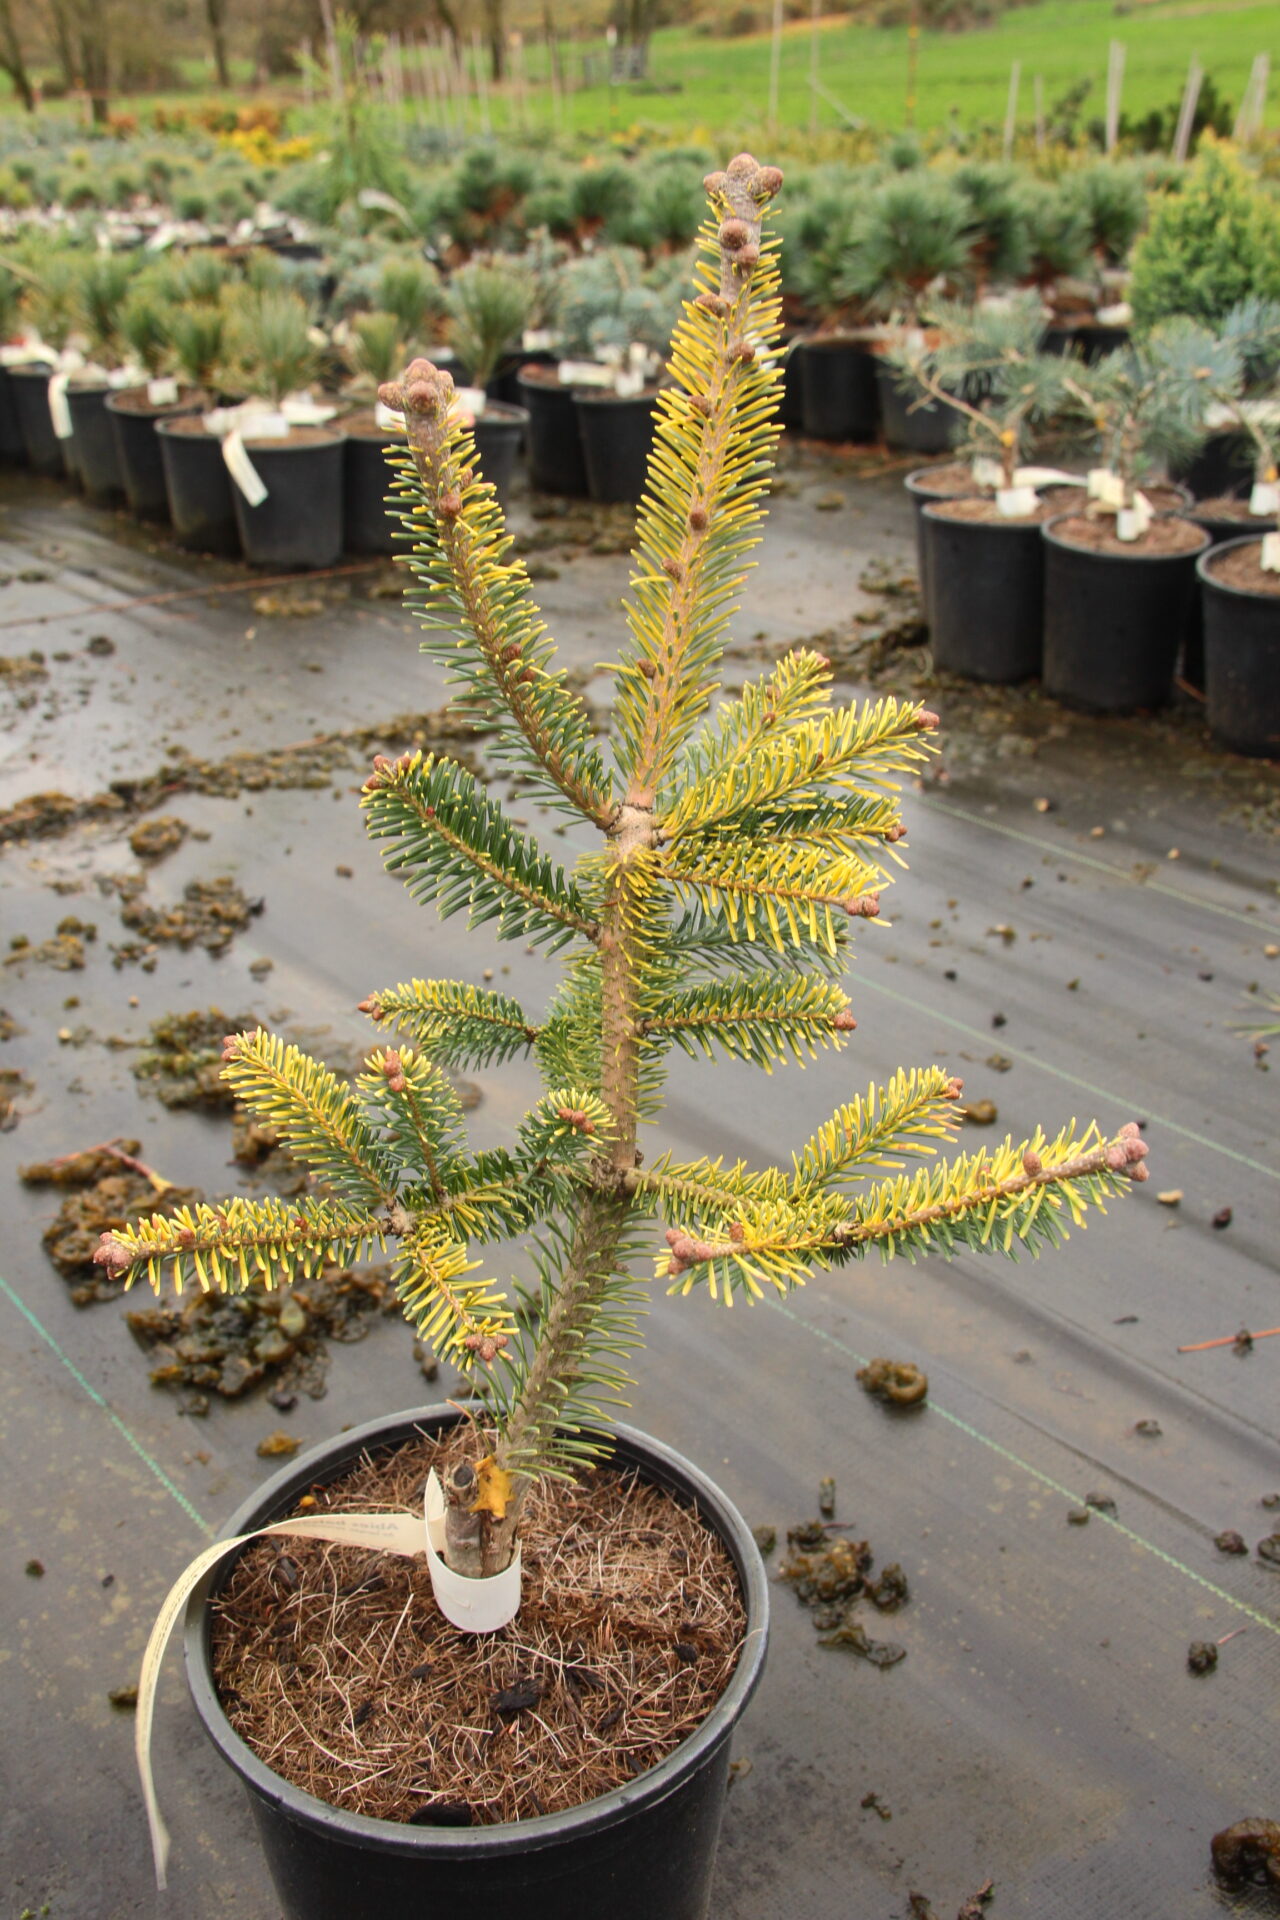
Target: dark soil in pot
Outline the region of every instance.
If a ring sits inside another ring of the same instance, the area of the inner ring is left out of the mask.
[[[1195,557],[1208,546],[1208,535],[1188,520],[1171,517],[1156,519],[1137,543],[1117,539],[1113,517],[1074,513],[1051,520],[1042,527],[1045,550],[1044,686],[1047,693],[1069,705],[1100,712],[1122,712],[1159,706],[1170,698],[1175,667],[1194,603]]]
[[[251,564],[288,570],[307,570],[331,566],[341,555],[344,534],[343,515],[344,444],[342,434],[327,427],[294,427],[285,439],[245,439],[246,452],[268,491],[265,499],[254,507],[233,481],[232,496],[243,555]]]
[[[156,431],[157,421],[198,413],[207,403],[205,395],[194,389],[183,389],[175,401],[159,405],[150,402],[146,386],[115,390],[105,402],[115,438],[118,463],[129,508],[140,520],[168,521],[169,509],[161,447]]]
[[[899,385],[896,369],[881,359],[875,368],[878,391],[882,435],[889,449],[927,454],[939,454],[949,450],[953,442],[955,416],[950,409],[931,399],[919,405],[914,404],[912,393]]]
[[[651,389],[636,397],[622,398],[612,393],[578,391],[575,400],[591,499],[602,503],[619,502],[638,503],[643,493],[654,432],[654,408],[657,389]]]
[[[194,1701],[210,1736],[247,1787],[274,1880],[289,1920],[363,1920],[472,1907],[497,1920],[655,1920],[700,1920],[706,1915],[733,1728],[760,1676],[767,1623],[767,1593],[759,1555],[741,1517],[697,1470],[647,1437],[619,1429],[611,1464],[701,1514],[656,1522],[645,1491],[633,1550],[619,1562],[596,1557],[587,1540],[588,1522],[626,1512],[613,1473],[570,1494],[569,1516],[528,1539],[522,1612],[510,1626],[482,1640],[456,1634],[436,1613],[423,1563],[328,1549],[324,1615],[379,1607],[383,1643],[373,1650],[376,1679],[354,1684],[302,1638],[311,1543],[276,1540],[223,1565],[207,1585],[235,1591],[252,1636],[268,1604],[268,1651],[283,1688],[321,1709],[340,1781],[382,1773],[386,1743],[407,1722],[409,1759],[395,1818],[374,1818],[285,1782],[240,1739],[219,1702],[210,1670],[211,1614],[200,1589],[187,1610],[187,1660]],[[368,1424],[314,1451],[271,1480],[228,1524],[234,1534],[285,1516],[307,1492],[327,1506],[326,1487],[369,1452],[378,1463],[407,1441],[414,1451],[391,1466],[406,1489],[399,1499],[362,1495],[332,1503],[419,1507],[432,1436],[457,1426],[455,1410],[438,1408]],[[560,1805],[545,1764],[558,1743],[614,1767],[618,1783],[579,1805]],[[644,1704],[656,1681],[671,1706],[695,1705],[695,1727],[663,1752]],[[228,1629],[227,1709],[243,1720],[242,1633]],[[638,1555],[658,1577],[649,1602],[635,1599],[631,1561]],[[720,1561],[716,1602],[703,1580],[711,1559]],[[577,1620],[567,1628],[559,1614],[572,1596]],[[384,1775],[374,1793],[399,1791]],[[725,1642],[718,1626],[738,1614]]]
[[[474,422],[474,431],[481,476],[495,487],[499,502],[504,508],[508,505],[521,441],[527,428],[529,416],[523,407],[489,401]]]
[[[7,367],[0,367],[0,464],[11,465],[25,465],[27,459],[25,443],[20,429],[11,380],[11,370]]]
[[[78,384],[73,380],[67,387],[67,400],[73,429],[74,463],[87,498],[96,505],[113,506],[122,504],[125,497],[124,480],[111,416],[107,410],[111,390],[104,386]]]
[[[561,383],[558,368],[528,363],[521,370],[518,380],[518,400],[528,414],[527,447],[530,484],[537,490],[570,497],[586,497],[589,489],[573,389]]]
[[[233,484],[223,459],[220,439],[206,430],[200,415],[185,415],[157,423],[156,435],[160,448],[170,518],[177,543],[190,550],[238,557],[241,549],[233,498]]]
[[[1002,518],[993,498],[976,496],[924,503],[920,517],[931,615],[930,640],[935,668],[982,681],[1002,684],[1032,677],[1041,669],[1043,622],[1043,545],[1040,524],[1060,508],[1047,500],[1026,518]]]
[[[866,336],[815,335],[807,339],[800,362],[801,426],[805,435],[831,441],[874,441],[880,427],[880,406],[877,379],[878,361]]]
[[[35,473],[59,478],[67,471],[62,442],[54,429],[48,398],[49,368],[41,363],[8,369],[14,408],[27,464]]]
[[[388,555],[396,551],[393,535],[401,528],[398,516],[387,505],[395,474],[386,449],[404,444],[404,434],[378,426],[374,412],[368,410],[342,416],[337,423],[346,436],[344,451],[344,551],[361,554]]]
[[[1197,563],[1202,599],[1206,699],[1209,725],[1216,741],[1235,752],[1255,756],[1280,757],[1280,575],[1261,568],[1262,541],[1247,537],[1208,550]]]

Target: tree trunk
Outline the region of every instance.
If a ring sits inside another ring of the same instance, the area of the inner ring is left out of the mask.
[[[53,0],[50,11],[53,46],[60,70],[64,89],[69,92],[78,85],[80,78],[73,48],[71,26],[65,5],[59,0]]]
[[[485,36],[488,42],[490,55],[491,75],[494,82],[499,82],[504,78],[506,61],[506,39],[503,12],[503,0],[484,0]]]
[[[0,0],[0,69],[8,74],[17,97],[28,112],[34,112],[36,105],[35,94],[26,65],[14,20],[10,0]]]
[[[231,79],[228,61],[226,31],[226,19],[227,7],[226,0],[205,0],[206,17],[211,39],[218,86],[224,89],[231,88]]]

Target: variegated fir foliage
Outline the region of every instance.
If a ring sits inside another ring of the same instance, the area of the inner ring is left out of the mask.
[[[545,804],[596,827],[600,846],[565,873],[455,760],[421,753],[376,762],[363,794],[369,832],[414,897],[508,938],[566,952],[562,983],[543,1013],[463,982],[413,979],[377,990],[361,1006],[394,1042],[373,1053],[354,1087],[263,1031],[229,1038],[224,1078],[253,1112],[274,1126],[317,1178],[317,1196],[199,1207],[108,1235],[97,1257],[113,1270],[225,1290],[275,1286],[390,1247],[404,1313],[441,1356],[478,1372],[516,1493],[502,1527],[510,1532],[529,1478],[588,1457],[602,1410],[624,1396],[657,1226],[666,1232],[655,1275],[681,1294],[703,1286],[724,1305],[785,1291],[874,1248],[884,1257],[984,1248],[1006,1254],[1059,1242],[1066,1226],[1146,1172],[1135,1128],[1106,1143],[1093,1126],[939,1161],[935,1150],[953,1137],[959,1086],[941,1067],[908,1069],[846,1101],[781,1168],[640,1154],[638,1124],[657,1115],[670,1050],[773,1066],[847,1044],[856,1024],[840,983],[854,926],[872,917],[900,859],[897,786],[928,754],[935,716],[891,698],[841,708],[824,657],[801,647],[735,696],[716,700],[726,630],[758,532],[777,434],[779,281],[766,212],[782,176],[744,154],[710,179],[696,294],[683,310],[662,395],[626,610],[630,637],[616,666],[611,754],[594,737],[583,700],[567,685],[446,375],[420,360],[382,398],[405,413],[408,443],[396,483],[414,606],[467,711]],[[496,1066],[532,1051],[547,1089],[506,1147],[473,1147],[445,1069]],[[522,1301],[481,1276],[472,1248],[526,1234],[537,1277]]]

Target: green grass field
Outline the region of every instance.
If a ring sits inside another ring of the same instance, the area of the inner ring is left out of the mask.
[[[1118,14],[1112,0],[1046,0],[1045,4],[1012,10],[991,28],[962,34],[924,34],[920,44],[916,125],[922,129],[943,126],[954,109],[964,125],[1003,124],[1012,61],[1021,61],[1020,120],[1032,124],[1034,76],[1040,76],[1047,106],[1081,78],[1094,81],[1085,116],[1103,115],[1109,43],[1118,38],[1127,48],[1122,107],[1131,114],[1162,106],[1179,97],[1193,52],[1232,102],[1238,103],[1255,54],[1270,52],[1273,78],[1267,125],[1280,125],[1280,6],[1269,0],[1161,0]],[[603,131],[637,121],[695,133],[761,125],[767,116],[771,49],[769,34],[726,40],[671,28],[655,35],[651,57],[652,79],[680,89],[670,93],[598,86],[575,93],[565,103],[565,120],[579,131]],[[819,81],[848,111],[880,129],[904,126],[908,39],[905,28],[876,29],[833,17],[819,27]],[[782,127],[802,134],[810,128],[810,26],[804,21],[783,29],[778,116]],[[833,107],[821,102],[818,123],[826,131],[841,124]],[[548,110],[539,98],[538,118]]]

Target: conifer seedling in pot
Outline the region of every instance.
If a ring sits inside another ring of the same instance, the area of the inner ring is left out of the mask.
[[[1146,1174],[1136,1125],[1107,1141],[1091,1125],[935,1159],[959,1121],[959,1083],[941,1066],[911,1066],[845,1101],[779,1166],[758,1170],[720,1156],[679,1160],[658,1132],[666,1059],[673,1049],[771,1066],[857,1043],[855,1011],[840,982],[853,932],[879,914],[905,835],[895,783],[925,761],[937,720],[914,701],[836,705],[828,660],[802,646],[734,694],[720,686],[727,627],[759,531],[776,438],[778,273],[767,217],[782,176],[744,153],[711,177],[697,288],[676,331],[636,543],[607,744],[560,666],[445,373],[420,359],[381,398],[407,421],[399,487],[413,605],[428,632],[425,650],[450,671],[457,707],[487,731],[490,751],[540,805],[597,836],[569,872],[456,759],[421,751],[375,761],[363,791],[368,831],[416,900],[564,958],[562,981],[544,1009],[458,979],[376,983],[362,1003],[382,1040],[354,1086],[263,1030],[228,1037],[223,1076],[252,1112],[276,1127],[321,1185],[300,1199],[234,1199],[106,1234],[96,1257],[110,1273],[230,1291],[286,1285],[387,1249],[405,1317],[437,1354],[473,1376],[481,1407],[465,1456],[449,1473],[442,1559],[463,1581],[501,1577],[518,1549],[532,1492],[546,1476],[574,1476],[609,1452],[609,1410],[624,1402],[650,1288],[748,1306],[866,1256],[1036,1251],[1061,1241],[1066,1226]],[[472,1144],[447,1070],[501,1065],[532,1054],[545,1087],[505,1144]],[[515,1299],[476,1263],[484,1244],[527,1234],[536,1279]]]

